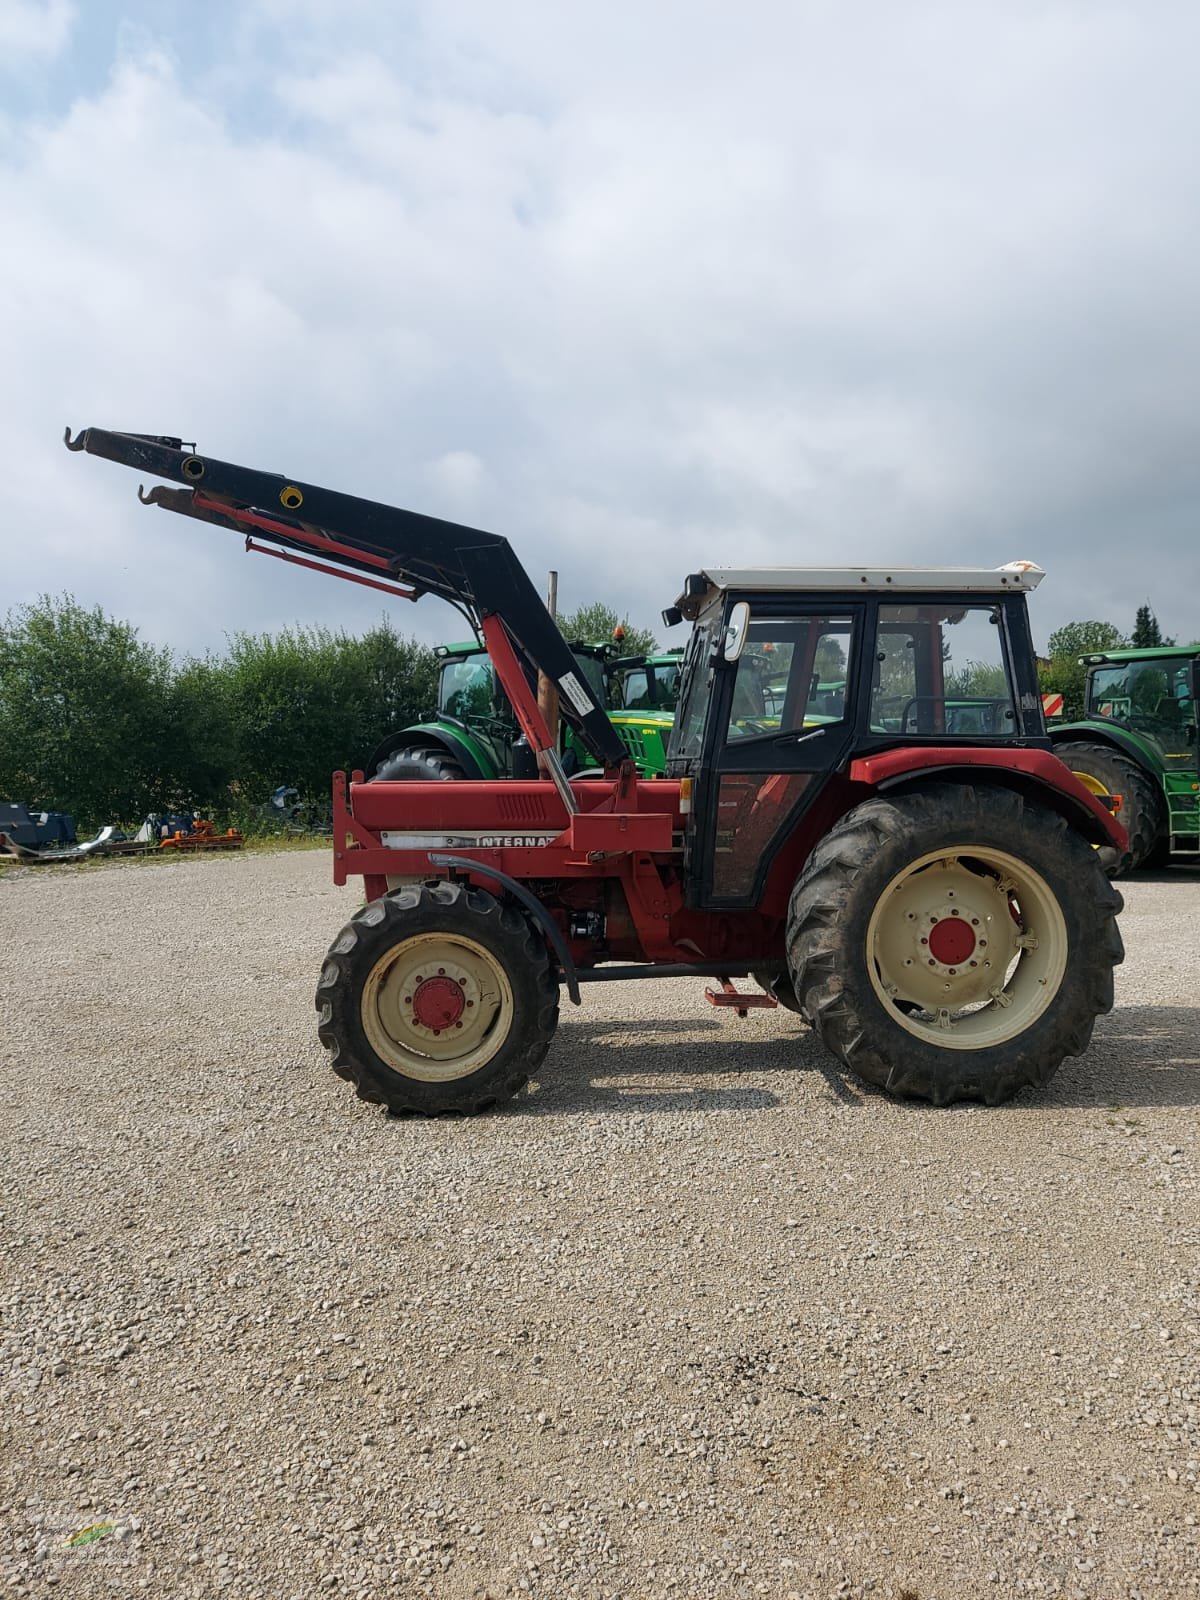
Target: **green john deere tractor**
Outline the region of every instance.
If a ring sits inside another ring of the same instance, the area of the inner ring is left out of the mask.
[[[374,751],[365,769],[369,777],[388,781],[532,776],[537,769],[508,700],[498,684],[488,652],[474,640],[435,646],[440,661],[437,713],[429,720],[393,733]],[[661,776],[665,769],[665,752],[678,686],[681,653],[617,658],[614,644],[571,642],[580,677],[598,704],[612,708],[611,718],[642,776]],[[563,741],[563,766],[568,773],[578,773],[591,762],[568,730]]]
[[[666,748],[674,721],[683,655],[682,648],[671,652],[614,659],[604,663],[606,702],[610,718],[641,776],[661,777],[666,771]]]
[[[1116,877],[1146,865],[1161,865],[1173,858],[1200,862],[1200,760],[1198,756],[1197,708],[1200,685],[1200,646],[1117,649],[1080,658],[1086,669],[1084,721],[1049,725],[1048,731],[1059,756],[1095,794],[1121,796],[1119,818],[1129,835],[1130,851],[1109,870]]]

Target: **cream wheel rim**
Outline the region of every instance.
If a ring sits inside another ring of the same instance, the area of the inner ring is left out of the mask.
[[[1004,851],[977,845],[963,845],[924,854],[892,879],[877,902],[867,928],[867,962],[872,985],[890,1017],[908,1033],[944,1049],[974,1050],[996,1046],[1025,1032],[1051,1006],[1066,972],[1067,934],[1061,907],[1045,879],[1026,862]]]
[[[484,946],[464,936],[438,933],[413,936],[399,942],[377,960],[362,989],[361,1018],[368,1043],[388,1068],[406,1077],[427,1082],[445,1082],[465,1078],[480,1070],[497,1054],[511,1031],[514,1006],[511,986],[503,967]]]

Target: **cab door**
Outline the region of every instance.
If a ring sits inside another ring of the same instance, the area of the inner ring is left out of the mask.
[[[700,775],[689,856],[693,903],[705,907],[755,906],[775,855],[846,758],[852,743],[857,649],[862,627],[862,606],[836,603],[777,606],[752,601],[749,619],[739,631],[740,652],[735,662],[719,662],[710,702],[704,768]]]

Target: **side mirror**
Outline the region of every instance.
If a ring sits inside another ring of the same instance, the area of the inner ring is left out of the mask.
[[[735,662],[740,658],[747,638],[750,619],[750,607],[748,602],[743,601],[735,604],[731,610],[725,633],[723,652],[726,661]]]

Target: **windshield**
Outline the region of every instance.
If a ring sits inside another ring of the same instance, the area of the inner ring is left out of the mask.
[[[1088,677],[1087,716],[1115,721],[1155,741],[1171,764],[1195,762],[1194,750],[1187,748],[1194,743],[1196,718],[1191,682],[1191,662],[1184,658],[1137,661],[1092,669]]]
[[[608,677],[609,705],[614,708],[635,711],[673,711],[678,694],[681,666],[680,661],[673,660],[664,662],[646,662],[639,665],[610,670]]]
[[[713,632],[718,619],[711,614],[696,623],[680,669],[679,705],[672,732],[668,757],[671,762],[696,758],[700,754],[712,675]]]
[[[845,711],[847,666],[851,656],[852,618],[847,614],[812,614],[801,616],[751,619],[734,684],[725,742],[729,744],[842,720]]]
[[[452,657],[443,662],[439,679],[438,710],[443,715],[460,721],[491,715],[494,687],[493,668],[486,651],[481,650],[470,654]]]

